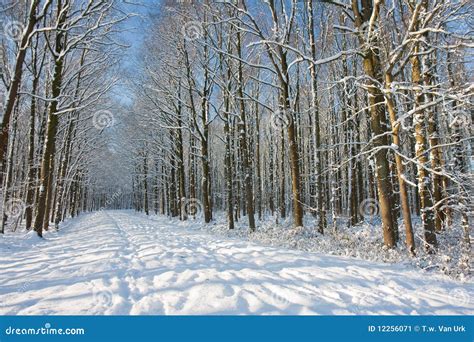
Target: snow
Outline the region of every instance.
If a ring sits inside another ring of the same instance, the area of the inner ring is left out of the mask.
[[[38,239],[33,232],[22,235],[9,233],[0,239],[0,314],[7,314],[224,314],[403,314],[474,315],[473,286],[471,282],[459,282],[442,275],[430,274],[406,265],[385,264],[344,257],[266,246],[240,239],[218,236],[184,226],[180,226],[164,217],[149,218],[131,211],[102,211],[82,215],[63,224],[59,232],[47,232],[44,239]]]

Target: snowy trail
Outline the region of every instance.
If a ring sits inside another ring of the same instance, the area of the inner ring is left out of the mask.
[[[80,216],[68,222],[60,232],[48,233],[45,240],[38,239],[31,233],[22,238],[10,234],[0,239],[0,314],[474,314],[473,283],[458,283],[441,276],[429,275],[402,265],[379,264],[354,259],[267,247],[239,240],[225,239],[176,226],[159,217],[148,218],[130,211],[107,211]]]

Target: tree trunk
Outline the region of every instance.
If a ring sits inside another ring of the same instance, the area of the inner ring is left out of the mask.
[[[412,82],[415,88],[415,104],[416,112],[413,119],[415,130],[414,135],[416,143],[415,146],[415,155],[417,160],[418,180],[418,189],[420,200],[420,208],[425,240],[425,247],[429,253],[434,253],[437,246],[437,241],[435,233],[435,222],[432,198],[430,192],[432,188],[432,182],[429,174],[425,167],[428,165],[427,150],[425,115],[425,111],[422,107],[424,103],[423,85],[423,81],[420,57],[416,54],[420,53],[420,45],[416,42],[411,60],[412,70]],[[414,28],[417,29],[418,25]]]
[[[376,39],[372,38],[366,38],[372,40],[368,48],[364,50],[363,67],[366,74],[371,78],[368,85],[370,122],[371,130],[373,135],[372,142],[375,149],[376,149],[375,156],[377,188],[380,212],[382,223],[384,243],[387,247],[394,247],[396,244],[396,230],[399,228],[394,224],[394,220],[392,216],[392,200],[391,195],[393,191],[390,175],[390,167],[387,154],[387,150],[389,143],[387,136],[389,124],[386,119],[384,104],[384,97],[377,85],[383,83],[378,49],[376,45]],[[359,4],[357,0],[352,0],[352,6],[355,17],[356,27],[365,34],[372,35],[364,25],[368,24],[371,17],[377,18],[380,3],[369,0],[362,0],[362,13],[359,9]],[[361,38],[361,45],[366,45],[364,39],[365,38]]]
[[[319,113],[317,77],[316,66],[312,63],[310,64],[311,86],[311,99],[312,113],[314,113],[314,125],[312,125],[314,145],[314,156],[316,179],[317,199],[318,227],[318,232],[323,234],[327,224],[326,221],[326,215],[323,197],[322,172],[321,138],[321,133]],[[314,30],[315,28],[314,17],[313,0],[307,0],[308,8],[308,29],[312,60],[316,60],[316,42]]]
[[[55,45],[55,51],[56,55],[54,73],[52,84],[52,89],[51,94],[53,99],[50,104],[47,122],[45,145],[42,159],[40,177],[40,187],[34,226],[38,236],[42,237],[44,228],[49,222],[49,214],[46,210],[47,200],[47,192],[54,169],[54,161],[56,136],[58,125],[58,117],[56,114],[59,100],[58,99],[61,94],[62,77],[64,58],[61,54],[63,47],[63,38],[64,32],[61,30],[67,17],[67,11],[62,11],[61,1],[58,1],[58,25],[59,29],[57,33]]]
[[[415,253],[415,243],[412,224],[410,207],[407,186],[405,180],[405,171],[402,157],[397,153],[395,153],[395,159],[397,172],[397,176],[399,184],[400,198],[406,234],[406,244],[409,251],[412,255]],[[395,102],[391,94],[390,90],[392,86],[392,76],[389,72],[385,74],[386,98],[386,103],[389,115],[392,131],[392,137],[393,143],[397,148],[399,153],[402,153],[401,148],[402,148],[399,136],[400,122],[397,121],[396,107]]]
[[[148,216],[149,214],[149,210],[148,191],[148,163],[146,151],[146,146],[145,148],[143,162],[143,169],[144,175],[143,174],[144,191],[144,210],[146,215]]]
[[[238,63],[238,92],[240,108],[240,115],[238,128],[239,130],[239,139],[242,156],[242,167],[244,175],[245,199],[248,218],[249,223],[249,227],[252,232],[256,229],[255,225],[254,210],[254,200],[253,195],[252,174],[250,166],[249,155],[247,143],[247,135],[246,112],[243,90],[243,67],[241,62]],[[240,30],[237,33],[237,48],[240,61],[242,58],[241,37]]]
[[[29,135],[28,156],[28,178],[27,182],[26,203],[25,215],[26,219],[26,229],[29,230],[31,229],[33,217],[33,210],[34,188],[36,183],[35,160],[35,132],[36,102],[36,96],[39,82],[39,78],[36,72],[36,58],[37,54],[35,53],[34,57],[34,61],[32,62],[34,77],[32,83],[32,94],[30,106],[30,115],[29,130],[28,137]]]

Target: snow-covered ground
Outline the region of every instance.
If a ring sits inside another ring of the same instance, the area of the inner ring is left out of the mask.
[[[164,218],[151,218],[129,211],[105,211],[91,214],[85,214],[66,223],[59,232],[48,232],[43,241],[31,233],[25,235],[11,234],[0,238],[0,314],[329,314],[474,314],[473,282],[460,283],[441,275],[436,275],[403,265],[377,263],[351,258],[264,246],[243,240],[221,237],[175,225]]]

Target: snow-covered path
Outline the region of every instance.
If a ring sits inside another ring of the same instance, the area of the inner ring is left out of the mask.
[[[0,238],[0,313],[5,314],[474,314],[473,283],[457,283],[444,277],[431,275],[399,265],[378,264],[359,260],[262,246],[244,241],[225,239],[175,226],[164,218],[156,217],[150,218],[128,211],[106,211],[81,216],[70,221],[57,233],[48,233],[45,240],[40,240],[30,233],[23,238],[10,235]]]

